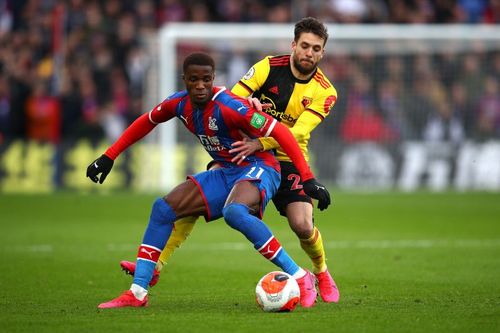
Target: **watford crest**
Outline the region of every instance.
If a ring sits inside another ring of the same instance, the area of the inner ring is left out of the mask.
[[[304,96],[301,102],[305,109],[306,108],[312,103],[312,98],[308,97],[306,97]]]

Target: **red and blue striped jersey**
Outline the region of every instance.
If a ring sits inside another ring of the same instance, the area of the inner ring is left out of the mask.
[[[150,112],[149,116],[152,123],[158,123],[166,121],[174,117],[179,118],[187,129],[196,136],[205,149],[216,162],[225,167],[233,167],[237,165],[230,160],[234,157],[229,151],[233,142],[243,140],[239,130],[245,132],[249,137],[254,138],[269,135],[276,123],[274,119],[262,113],[259,113],[250,107],[245,99],[239,97],[222,87],[214,87],[212,100],[202,109],[198,109],[191,103],[187,91],[180,91],[169,97]],[[239,166],[244,166],[256,162],[261,162],[279,171],[279,165],[273,153],[263,151],[247,157]]]
[[[230,160],[236,155],[228,153],[234,142],[243,140],[240,130],[246,133],[250,138],[265,137],[271,136],[276,139],[292,160],[301,174],[303,181],[314,177],[309,168],[292,134],[286,127],[270,116],[256,110],[249,105],[246,99],[239,97],[222,87],[213,87],[213,98],[201,109],[192,104],[187,91],[178,91],[156,106],[148,113],[141,116],[128,127],[120,137],[105,153],[109,157],[114,159],[129,146],[141,139],[160,123],[165,122],[175,117],[181,120],[187,129],[197,137],[205,149],[216,162],[222,166],[227,168],[246,166],[253,163],[262,163],[273,168],[279,172],[281,168],[272,151],[259,151],[250,156],[238,165]]]
[[[246,100],[239,97],[222,87],[213,87],[213,97],[203,109],[198,109],[191,103],[187,91],[181,91],[173,94],[151,111],[149,115],[151,122],[156,123],[164,122],[174,117],[179,118],[187,129],[196,136],[204,148],[217,163],[225,167],[233,167],[237,165],[230,161],[235,155],[229,153],[232,143],[243,139],[238,130],[244,131],[250,138],[255,138],[269,135],[276,123],[274,119],[262,113],[259,113],[250,107]],[[256,162],[260,162],[279,170],[279,164],[272,153],[266,152],[256,152],[253,156],[249,156],[238,166],[244,166]],[[258,117],[257,123],[253,124]]]

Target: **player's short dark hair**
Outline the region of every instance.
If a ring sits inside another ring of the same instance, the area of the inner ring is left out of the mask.
[[[296,43],[299,39],[302,33],[312,33],[320,37],[324,40],[324,45],[325,45],[329,37],[326,26],[321,22],[315,18],[311,17],[306,17],[299,20],[295,25],[294,36],[294,40]]]
[[[188,66],[192,65],[211,66],[215,71],[215,63],[213,58],[207,54],[203,53],[193,53],[189,55],[184,59],[183,67],[183,71],[186,72]]]

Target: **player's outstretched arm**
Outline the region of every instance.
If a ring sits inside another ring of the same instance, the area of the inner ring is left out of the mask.
[[[234,142],[233,147],[229,152],[236,155],[231,161],[240,164],[248,156],[257,151],[261,151],[275,149],[279,148],[280,146],[274,138],[270,137],[261,137],[257,139],[251,139],[242,132],[243,140]],[[297,142],[299,142],[309,137],[314,128],[321,122],[320,118],[310,112],[304,112],[298,119],[294,126],[289,129]]]
[[[149,133],[156,125],[150,122],[148,114],[144,114],[136,120],[127,128],[113,145],[107,149],[105,153],[91,163],[87,168],[86,176],[92,180],[93,182],[102,184],[113,167],[114,161],[120,153]],[[98,177],[100,173],[101,177]]]

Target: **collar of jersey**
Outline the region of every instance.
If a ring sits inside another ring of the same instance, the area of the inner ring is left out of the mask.
[[[226,90],[226,87],[225,86],[222,86],[218,87],[214,87],[214,94],[212,98],[212,101],[214,101],[219,94]]]

